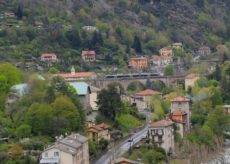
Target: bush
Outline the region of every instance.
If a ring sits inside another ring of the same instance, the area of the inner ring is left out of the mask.
[[[24,124],[20,125],[16,130],[16,133],[17,137],[22,138],[29,137],[31,134],[31,126],[30,126],[26,124]]]
[[[141,122],[136,118],[133,116],[129,114],[122,114],[124,115],[117,116],[116,119],[117,122],[120,127],[125,129],[136,128],[136,127],[141,126]]]

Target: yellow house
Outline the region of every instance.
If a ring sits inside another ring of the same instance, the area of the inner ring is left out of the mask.
[[[42,154],[42,157],[40,161],[40,164],[83,164],[89,164],[89,158],[88,145],[88,141],[86,137],[82,136],[79,134],[72,134],[72,135],[65,137],[67,138],[58,139],[54,144],[50,146],[46,149],[44,151]]]
[[[186,76],[185,79],[185,90],[188,90],[189,85],[191,87],[193,87],[195,83],[200,77],[198,74],[190,74]]]
[[[102,123],[97,125],[91,126],[88,128],[88,134],[89,138],[93,140],[98,142],[102,139],[108,140],[109,141],[111,137],[110,136],[109,129],[109,125],[105,124],[106,123]]]

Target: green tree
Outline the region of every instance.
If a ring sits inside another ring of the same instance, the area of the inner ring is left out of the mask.
[[[44,104],[35,103],[31,105],[28,111],[25,116],[25,122],[29,125],[30,125],[32,129],[32,133],[38,135],[42,134],[43,135],[47,135],[51,133],[51,129],[50,122],[51,121],[53,116],[52,112],[52,108],[48,105]]]
[[[174,73],[173,65],[167,65],[164,69],[164,75],[167,76],[172,76]]]
[[[81,125],[80,124],[80,115],[78,110],[76,107],[68,97],[64,96],[58,96],[52,104],[53,110],[54,119],[53,119],[51,124],[52,124],[54,132],[58,132],[57,133],[74,131],[78,130]]]
[[[28,137],[31,135],[31,126],[26,124],[24,124],[20,125],[16,130],[16,133],[17,137],[21,138]]]
[[[134,48],[137,53],[142,53],[142,47],[140,39],[137,35],[136,37],[135,35],[133,43],[132,48]]]
[[[18,19],[22,19],[23,15],[23,3],[21,2],[19,2],[17,6],[17,9],[16,14],[18,18]]]
[[[104,89],[98,94],[98,102],[97,100],[98,109],[102,114],[108,118],[112,119],[113,121],[115,118],[117,113],[119,113],[121,111],[122,103],[120,96],[118,93],[116,86],[109,86],[108,90]]]
[[[8,88],[6,89],[8,89],[15,84],[20,83],[21,81],[21,74],[17,69],[17,68],[12,65],[8,63],[3,63],[5,64],[0,64],[0,74],[2,78],[1,77],[1,81],[3,80],[4,82],[6,78],[7,82],[7,84]]]

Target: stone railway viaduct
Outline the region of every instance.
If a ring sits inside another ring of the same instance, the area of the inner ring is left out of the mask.
[[[95,86],[102,89],[102,88],[106,88],[108,85],[113,84],[117,84],[123,87],[124,90],[127,90],[128,86],[132,83],[135,82],[139,82],[145,85],[147,80],[154,81],[161,81],[165,86],[169,87],[178,82],[179,81],[184,81],[186,75],[180,75],[176,76],[159,76],[153,77],[135,78],[123,78],[105,79],[97,79],[84,81],[87,82],[91,85]]]

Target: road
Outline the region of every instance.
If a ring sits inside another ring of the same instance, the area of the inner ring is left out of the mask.
[[[147,125],[145,128],[141,130],[136,133],[134,133],[131,137],[127,139],[122,142],[115,145],[114,148],[109,149],[102,157],[95,162],[95,164],[109,164],[111,160],[115,159],[121,156],[126,152],[129,150],[130,146],[132,146],[139,142],[143,137],[146,137],[147,133]],[[133,139],[133,142],[128,142],[129,139]]]

